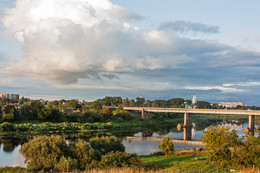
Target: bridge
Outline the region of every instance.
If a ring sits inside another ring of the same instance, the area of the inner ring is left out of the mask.
[[[212,109],[196,109],[176,108],[161,108],[141,107],[124,107],[124,110],[133,111],[140,111],[143,119],[151,119],[151,112],[174,113],[184,113],[184,125],[183,123],[184,131],[185,131],[191,127],[192,127],[192,114],[209,114],[232,115],[248,115],[249,117],[249,127],[245,129],[245,131],[254,135],[254,128],[255,120],[255,116],[260,116],[260,111],[252,110],[232,110]],[[188,133],[186,138],[189,139],[190,133],[189,135]]]

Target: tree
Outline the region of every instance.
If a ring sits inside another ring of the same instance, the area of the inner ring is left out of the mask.
[[[145,99],[140,97],[137,97],[136,100],[136,106],[139,107],[143,107],[145,102]]]
[[[65,138],[64,138],[60,136],[49,136],[51,137],[45,136],[40,136],[34,138],[27,143],[25,143],[22,147],[21,152],[23,155],[25,159],[25,163],[27,163],[27,168],[31,169],[42,170],[40,169],[48,170],[53,169],[56,163],[57,164],[58,163],[60,158],[68,153],[68,146],[66,143]]]
[[[99,103],[101,102],[95,101],[91,103],[93,104],[89,105],[91,106],[89,107],[97,112],[100,112],[102,109],[102,105]]]
[[[123,105],[119,105],[117,109],[116,110],[117,113],[123,113],[124,112],[124,108]]]
[[[125,99],[124,99],[122,104],[123,104],[124,107],[128,107],[130,103],[129,104],[129,99],[127,98]]]
[[[5,106],[4,110],[4,114],[2,116],[3,120],[11,122],[10,121],[18,120],[19,118],[19,114],[16,108],[12,105],[9,105]]]
[[[84,170],[90,166],[93,161],[98,160],[99,160],[100,156],[98,153],[97,153],[91,148],[90,147],[87,142],[80,139],[79,139],[73,148],[74,148],[74,152],[73,150],[74,156],[77,160],[78,159],[80,169]]]
[[[102,114],[105,115],[111,115],[111,112],[109,108],[105,108],[102,110]]]
[[[129,107],[134,107],[135,105],[135,103],[133,99],[132,98],[129,102]]]
[[[182,98],[174,98],[172,99],[171,99],[168,101],[171,107],[178,108],[180,108],[184,106],[184,99]]]
[[[74,109],[79,108],[79,105],[77,100],[73,99],[71,99],[67,104],[70,108]]]
[[[2,107],[0,105],[0,120],[2,117]]]
[[[203,101],[197,101],[196,104],[196,108],[200,109],[204,109],[211,108],[211,104],[209,102]]]
[[[171,153],[173,150],[174,152],[174,146],[172,142],[173,139],[171,138],[173,137],[165,136],[162,138],[162,140],[159,146],[158,147],[165,155],[167,159],[167,155]]]
[[[53,101],[49,103],[52,107],[57,108],[58,108],[59,104],[60,103],[56,100]]]

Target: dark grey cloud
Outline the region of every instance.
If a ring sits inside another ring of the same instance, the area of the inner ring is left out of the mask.
[[[119,77],[117,75],[109,73],[105,73],[105,74],[100,75],[108,79],[119,79]]]
[[[170,22],[166,22],[161,24],[158,28],[158,30],[171,31],[180,32],[182,33],[186,32],[199,33],[219,33],[219,27],[210,25],[208,25],[200,23],[196,23],[188,21],[176,20],[178,21]]]

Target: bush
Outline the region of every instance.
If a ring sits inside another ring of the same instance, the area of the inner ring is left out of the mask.
[[[90,144],[92,148],[99,151],[101,155],[103,155],[109,152],[114,151],[119,151],[123,152],[125,151],[125,147],[124,146],[117,138],[113,136],[109,137],[106,137],[102,136],[104,137],[99,137],[91,138],[90,140]]]
[[[164,136],[162,139],[162,140],[159,146],[158,147],[166,156],[167,159],[167,155],[171,153],[173,150],[174,152],[174,146],[172,142],[173,138],[172,140],[172,137]]]
[[[23,155],[25,159],[25,163],[27,163],[27,168],[31,169],[40,170],[42,169],[47,170],[53,169],[55,164],[57,164],[61,157],[67,153],[68,153],[68,147],[66,143],[65,138],[63,138],[59,136],[50,136],[52,137],[44,136],[40,136],[34,138],[27,143],[25,143],[22,147],[21,152]]]
[[[111,115],[112,113],[109,108],[105,108],[102,110],[102,114],[107,115]]]
[[[93,111],[87,111],[89,112],[84,112],[82,116],[82,118],[85,122],[86,121],[90,123],[97,122],[102,122],[103,120],[103,115],[100,114]]]
[[[70,158],[70,157],[67,158],[63,156],[60,159],[60,160],[55,166],[56,169],[58,169],[58,171],[71,172],[73,170],[77,169],[78,161],[75,159]]]
[[[6,132],[11,131],[15,131],[15,128],[13,124],[11,123],[5,122],[1,124],[0,127],[0,132]]]
[[[78,117],[79,117],[77,113],[71,113],[71,114],[67,116],[68,121],[71,122],[78,122],[79,121]]]
[[[18,173],[27,173],[27,170],[25,168],[19,167],[11,167],[5,166],[7,167],[0,167],[0,173],[15,173],[13,172]]]
[[[136,116],[135,116],[130,113],[126,111],[118,113],[118,117],[124,119],[122,120],[127,120],[127,121],[136,119]]]
[[[202,131],[204,135],[202,138],[201,136],[202,142],[206,143],[206,145],[209,149],[222,148],[220,147],[225,148],[238,145],[240,142],[241,144],[241,140],[238,139],[238,136],[235,130],[232,130],[230,133],[228,128],[223,128],[225,127],[220,128],[214,127],[212,127]]]
[[[105,169],[110,168],[127,167],[140,167],[141,165],[141,160],[134,154],[129,154],[125,152],[116,151],[112,151],[102,156],[101,162],[99,163],[99,167]]]
[[[219,164],[224,167],[249,167],[253,166],[260,167],[260,158],[259,160],[260,152],[260,137],[247,136],[247,140],[243,141],[243,139],[239,139],[236,131],[234,130],[230,131],[226,128],[211,127],[203,132],[204,136],[202,138],[202,142],[206,143],[206,147],[210,150],[210,154],[209,161],[215,161]]]
[[[74,151],[72,148],[74,155],[74,159],[75,157],[78,161],[80,170],[81,169],[84,170],[90,166],[87,165],[91,165],[92,161],[97,160],[99,160],[100,156],[98,152],[95,151],[91,148],[90,147],[87,142],[80,139],[80,141],[79,139],[75,145]]]
[[[13,114],[9,113],[10,114],[3,114],[2,118],[4,121],[13,122],[15,119]]]
[[[255,165],[256,167],[260,167],[260,158],[259,160],[260,152],[260,137],[258,136],[259,137],[248,136],[248,138],[247,140],[243,142],[243,144],[238,147],[235,147],[234,150],[233,158],[234,165],[242,165],[246,167],[249,167]]]

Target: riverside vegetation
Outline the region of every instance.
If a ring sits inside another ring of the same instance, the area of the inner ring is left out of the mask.
[[[31,140],[23,145],[21,151],[25,158],[27,165],[27,169],[19,168],[10,168],[6,167],[0,168],[0,172],[6,172],[10,171],[25,172],[49,171],[58,172],[119,172],[168,172],[230,172],[230,170],[241,171],[250,171],[255,172],[259,171],[260,165],[259,154],[260,156],[260,137],[247,136],[247,139],[239,139],[235,131],[230,131],[226,128],[219,128],[213,127],[203,131],[202,141],[206,144],[206,148],[196,149],[174,150],[174,146],[168,142],[170,138],[166,137],[162,141],[159,148],[168,156],[163,156],[161,152],[145,156],[138,156],[126,153],[123,145],[118,139],[112,136],[108,137],[99,137],[91,138],[89,142],[81,139],[73,142],[67,142],[62,136],[41,136],[35,137]]]
[[[123,145],[114,137],[103,137],[93,138],[88,142],[82,139],[74,142],[69,142],[60,136],[39,136],[35,137],[23,145],[21,151],[27,163],[27,168],[17,168],[4,167],[0,168],[0,172],[54,171],[58,172],[61,171],[67,172],[71,171],[88,172],[101,172],[108,169],[108,172],[158,172],[162,171],[175,172],[228,172],[232,169],[236,170],[247,169],[255,171],[259,169],[259,151],[260,141],[259,137],[249,137],[245,140],[239,139],[235,131],[229,132],[228,129],[211,128],[204,131],[204,136],[201,140],[207,144],[206,148],[197,150],[197,149],[178,151],[172,151],[174,147],[169,147],[171,151],[161,148],[164,153],[167,154],[167,159],[162,152],[147,156],[138,156],[126,153]],[[76,100],[70,100],[65,104],[55,101],[47,104],[32,100],[22,100],[21,112],[13,105],[5,105],[0,111],[0,135],[23,133],[62,132],[70,132],[115,129],[146,126],[146,127],[169,123],[177,123],[183,120],[183,115],[173,114],[152,114],[152,121],[142,120],[135,115],[129,113],[123,110],[121,103],[125,106],[147,106],[143,98],[138,98],[136,103],[130,100],[123,102],[116,98],[109,100],[110,98],[104,99],[83,105],[79,105]],[[168,107],[183,107],[184,100],[180,99],[172,99],[167,101],[153,101],[151,106]],[[69,114],[58,110],[62,108],[85,108],[81,113],[73,112]],[[104,105],[112,106],[112,104],[120,107],[116,109],[111,109],[103,107]]]

